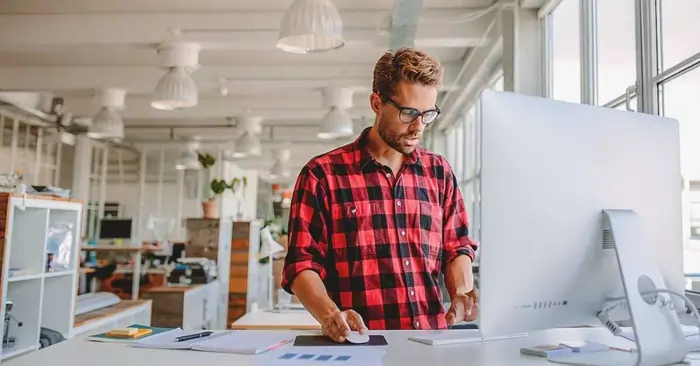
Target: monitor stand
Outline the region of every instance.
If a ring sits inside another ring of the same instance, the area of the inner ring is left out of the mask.
[[[656,288],[666,288],[664,280],[658,267],[653,258],[653,252],[643,239],[643,226],[637,214],[630,210],[604,210],[603,215],[603,249],[614,249],[616,252],[626,299],[635,337],[637,352],[625,352],[617,351],[577,354],[547,358],[552,362],[573,365],[606,365],[625,366],[670,365],[682,362],[687,354],[686,341],[677,314],[673,311],[660,305],[659,298],[669,298],[668,294],[660,294],[643,298],[640,292],[652,290]],[[658,246],[663,243],[653,243]]]

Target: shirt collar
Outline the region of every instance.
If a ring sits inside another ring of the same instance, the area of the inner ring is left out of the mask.
[[[366,127],[361,133],[354,143],[355,159],[361,171],[364,170],[367,165],[371,162],[377,162],[371,154],[367,145],[367,135],[372,127]],[[418,146],[411,154],[406,157],[405,164],[408,165],[422,165],[421,155],[420,150],[422,149]]]

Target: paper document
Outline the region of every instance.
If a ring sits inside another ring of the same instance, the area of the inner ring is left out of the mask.
[[[225,353],[258,354],[273,350],[292,342],[293,338],[285,337],[277,332],[261,331],[252,331],[245,331],[231,332],[225,335],[194,344],[191,348],[192,350]]]
[[[328,364],[348,366],[381,366],[385,351],[382,349],[366,347],[284,347],[277,350],[264,354],[255,365],[258,366],[300,366],[311,365],[322,366]]]
[[[182,336],[186,336],[197,332],[189,331],[185,331],[179,328],[172,330],[139,340],[133,342],[131,346],[139,348],[168,349],[187,350],[191,349],[196,344],[209,341],[218,337],[223,337],[235,331],[224,331],[216,332],[209,336],[186,341],[177,342],[175,339]]]

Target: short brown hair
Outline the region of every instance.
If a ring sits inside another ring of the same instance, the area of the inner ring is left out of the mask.
[[[383,98],[391,97],[394,93],[397,85],[400,81],[421,85],[439,87],[442,82],[442,68],[438,61],[421,51],[410,48],[400,48],[393,54],[389,51],[385,52],[377,62],[374,69],[372,91]]]

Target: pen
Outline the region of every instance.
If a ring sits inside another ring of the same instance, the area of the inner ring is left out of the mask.
[[[206,331],[200,333],[182,336],[176,338],[174,342],[179,342],[191,340],[206,337],[214,333],[210,331]]]

